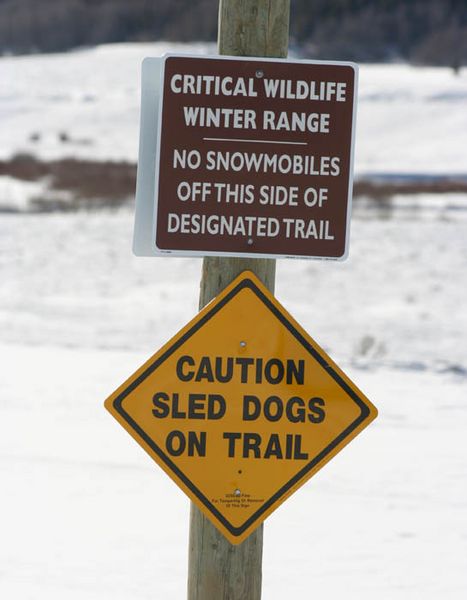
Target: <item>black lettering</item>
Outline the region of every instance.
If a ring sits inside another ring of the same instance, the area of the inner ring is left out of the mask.
[[[262,383],[262,375],[263,363],[263,359],[259,357],[256,361],[256,377],[255,381],[257,384]]]
[[[293,444],[294,436],[291,434],[287,434],[286,437],[286,453],[285,458],[290,460],[293,456]]]
[[[304,400],[299,397],[293,397],[288,400],[286,407],[286,414],[289,421],[295,423],[301,422],[305,422],[305,404]],[[295,406],[297,408],[295,411]]]
[[[249,458],[250,451],[253,452],[255,458],[260,458],[261,456],[260,450],[261,438],[260,434],[252,433],[245,433],[243,443],[243,458]]]
[[[308,403],[308,407],[310,412],[308,416],[309,421],[313,423],[320,423],[324,421],[325,415],[325,411],[321,407],[325,407],[325,401],[321,398],[315,397],[310,399]]]
[[[270,438],[265,451],[264,456],[265,459],[269,459],[270,457],[274,456],[279,459],[283,458],[282,450],[278,434],[271,434]]]
[[[231,381],[233,374],[233,357],[227,357],[226,362],[226,370],[224,374],[222,371],[222,357],[216,357],[215,362],[215,377],[218,382],[225,383]]]
[[[288,358],[287,363],[287,370],[286,381],[289,385],[293,383],[293,379],[294,377],[297,384],[304,384],[304,378],[305,360],[298,360],[298,367],[294,360]]]
[[[204,408],[206,396],[205,394],[197,394],[193,393],[189,394],[188,407],[188,419],[205,419],[205,413]]]
[[[188,431],[188,456],[195,456],[195,449],[198,456],[205,457],[206,455],[206,432],[201,432],[197,433],[193,431]]]
[[[169,433],[166,440],[166,448],[169,454],[173,456],[180,456],[185,451],[186,445],[186,440],[184,434],[180,431],[176,430]]]
[[[185,363],[192,367],[196,364],[194,360],[191,356],[185,355],[180,357],[177,363],[176,370],[177,376],[180,381],[191,381],[195,375],[193,371],[186,372],[185,374],[183,368]]]
[[[250,366],[254,363],[254,359],[250,358],[240,357],[241,358],[236,358],[236,364],[239,364],[241,367],[241,382],[243,383],[247,383],[248,381],[248,371]]]
[[[243,421],[249,421],[256,420],[260,416],[261,410],[261,405],[259,400],[256,396],[250,395],[246,395],[243,399]]]
[[[271,396],[265,401],[264,406],[264,414],[266,418],[270,421],[274,422],[280,420],[282,416],[284,411],[283,402],[279,397],[275,396]],[[271,409],[275,404],[275,410]]]
[[[178,392],[173,394],[172,403],[172,418],[177,419],[182,419],[186,418],[186,412],[180,411],[179,410],[179,396]]]
[[[283,380],[284,376],[284,366],[282,362],[278,359],[269,359],[266,364],[264,370],[264,374],[267,381],[271,384],[278,384]],[[277,370],[276,376],[273,376],[273,367]]]
[[[304,460],[308,459],[308,453],[302,453],[301,450],[301,439],[302,441],[301,435],[295,435],[294,438],[294,459],[299,459]]]
[[[169,405],[164,403],[169,401],[169,397],[166,393],[158,392],[153,397],[153,403],[155,407],[152,411],[153,415],[157,418],[164,418],[168,416],[170,411],[169,409]]]
[[[208,420],[218,420],[222,418],[225,414],[226,410],[226,402],[224,398],[220,395],[214,394],[208,394],[208,411],[207,416]]]
[[[239,433],[224,432],[223,437],[223,438],[228,440],[229,444],[228,445],[228,457],[232,459],[235,455],[235,441],[241,438],[241,434]]]
[[[196,381],[198,382],[202,380],[206,380],[210,382],[214,382],[214,378],[211,363],[209,357],[204,356],[201,360],[196,374],[195,382]]]

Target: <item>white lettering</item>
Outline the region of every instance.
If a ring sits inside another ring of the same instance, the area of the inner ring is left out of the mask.
[[[263,113],[263,129],[277,131],[283,130],[288,131],[295,131],[317,133],[329,133],[330,113],[321,113],[289,112],[283,111],[277,114],[273,111],[265,110]]]

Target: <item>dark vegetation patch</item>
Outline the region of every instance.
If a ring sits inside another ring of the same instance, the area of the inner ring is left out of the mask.
[[[290,15],[290,39],[293,46],[301,49],[309,57],[323,59],[348,59],[363,62],[406,60],[419,64],[434,64],[447,65],[456,69],[467,63],[467,1],[462,0],[292,0]],[[156,0],[0,0],[0,53],[58,52],[72,48],[106,43],[133,41],[214,41],[217,36],[217,21],[219,0]]]
[[[110,161],[102,162],[68,158],[52,161],[42,161],[29,154],[19,154],[8,160],[0,160],[0,176],[9,176],[22,181],[37,181],[41,180],[45,182],[43,196],[31,199],[31,209],[37,211],[92,209],[107,207],[117,207],[134,199],[136,184],[136,164],[124,161]],[[422,193],[434,193],[438,194],[457,192],[467,193],[467,177],[379,176],[375,178],[360,178],[354,182],[354,198],[357,202],[361,198],[369,198],[382,207],[396,194],[411,195]]]
[[[29,154],[19,154],[8,160],[0,161],[0,176],[8,175],[19,180],[28,181],[46,180],[46,187],[43,197],[32,199],[35,210],[74,210],[78,208],[99,208],[105,206],[118,206],[135,197],[136,165],[125,161],[110,161],[102,162],[81,160],[74,158],[68,158],[52,161],[42,161]],[[67,192],[67,198],[63,198],[62,192]]]
[[[353,190],[353,194],[356,199],[363,197],[371,198],[375,200],[384,201],[390,198],[396,194],[403,195],[411,195],[423,193],[433,193],[437,194],[461,192],[462,193],[467,193],[467,177],[456,176],[442,177],[426,177],[414,176],[413,179],[408,178],[400,179],[389,177],[385,180],[383,177],[376,180],[368,179],[361,179],[354,182]]]

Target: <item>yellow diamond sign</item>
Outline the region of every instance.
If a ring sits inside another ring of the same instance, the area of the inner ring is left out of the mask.
[[[107,399],[106,408],[232,543],[240,543],[279,505],[315,473],[377,416],[374,406],[288,313],[252,273],[245,271]]]

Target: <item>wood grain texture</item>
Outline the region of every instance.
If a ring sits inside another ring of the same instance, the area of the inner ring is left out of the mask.
[[[188,600],[261,600],[263,530],[262,525],[240,545],[232,545],[210,522],[193,503],[190,516],[189,562],[188,585]]]
[[[261,600],[263,529],[261,524],[241,545],[232,545],[211,523],[193,503],[190,518],[188,600]],[[218,44],[219,54],[235,56],[250,56],[283,58],[287,56],[289,33],[290,0],[221,0],[219,8],[219,27]],[[200,293],[200,309],[204,306],[229,284],[239,274],[245,270],[251,270],[260,278],[270,291],[274,293],[275,271],[275,260],[267,259],[204,257]]]
[[[290,0],[221,0],[219,12],[219,27],[218,44],[219,54],[242,56],[275,57],[280,58],[288,56]]]

